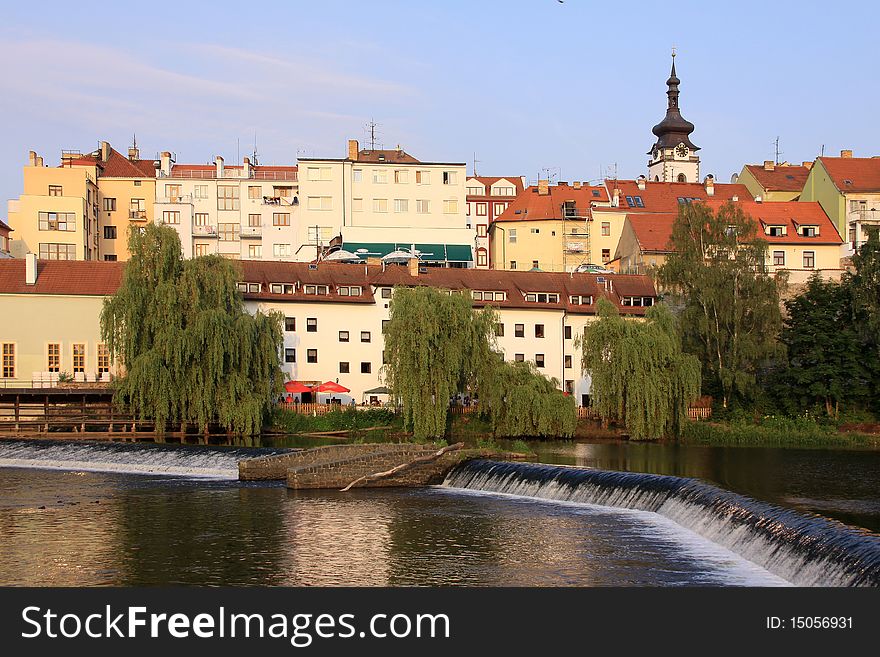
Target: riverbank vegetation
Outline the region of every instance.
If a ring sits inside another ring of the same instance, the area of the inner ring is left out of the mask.
[[[276,407],[272,412],[268,426],[271,432],[292,434],[346,431],[358,431],[376,428],[390,428],[403,431],[403,417],[392,408],[368,408],[364,409],[346,407],[321,415],[311,415]]]

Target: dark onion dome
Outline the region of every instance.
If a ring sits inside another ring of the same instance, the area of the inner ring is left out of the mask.
[[[648,154],[652,153],[655,148],[673,148],[683,142],[692,152],[700,149],[690,141],[689,136],[694,130],[695,126],[681,116],[678,103],[680,81],[676,74],[673,58],[671,74],[667,81],[668,89],[667,93],[668,99],[668,104],[666,116],[662,121],[653,127],[652,132],[658,138],[655,145]]]

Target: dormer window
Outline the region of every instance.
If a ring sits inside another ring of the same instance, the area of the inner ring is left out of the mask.
[[[472,292],[472,297],[474,300],[487,301],[487,302],[494,301],[505,301],[505,293],[496,291],[482,291],[476,290]]]
[[[622,305],[629,307],[648,307],[653,306],[654,297],[628,296],[624,296],[622,299]]]
[[[294,285],[292,284],[272,283],[270,286],[271,293],[276,294],[294,294]]]
[[[328,295],[328,285],[304,285],[304,294],[309,295]]]
[[[337,294],[340,296],[360,296],[362,292],[362,288],[359,286],[341,286],[337,288]]]
[[[559,297],[558,293],[526,293],[525,298],[526,302],[540,303],[558,303]]]
[[[570,297],[570,303],[574,305],[593,305],[593,297],[588,295],[574,295]]]
[[[786,235],[786,227],[782,225],[771,225],[766,227],[766,235],[774,237],[782,237]]]
[[[804,226],[799,226],[799,234],[804,237],[817,237],[819,234],[819,227],[814,225],[808,225]]]

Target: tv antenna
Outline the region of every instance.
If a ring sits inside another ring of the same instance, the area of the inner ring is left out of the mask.
[[[380,126],[372,119],[364,126],[364,130],[367,134],[368,141],[370,145],[370,150],[375,150],[378,136],[378,132],[377,128]]]
[[[477,159],[476,154],[476,152],[474,152],[473,167],[473,176],[476,177],[478,176],[477,169],[477,163],[482,161]]]
[[[561,167],[543,167],[541,170],[544,179],[546,179],[551,183],[559,180],[561,173]]]
[[[775,164],[779,166],[779,156],[785,152],[780,151],[779,148],[779,136],[777,136],[774,142],[775,146]]]
[[[257,138],[257,133],[255,129],[254,134],[253,148],[252,159],[252,164],[257,167],[258,161]]]

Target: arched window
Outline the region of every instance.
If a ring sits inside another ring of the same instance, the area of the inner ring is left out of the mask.
[[[476,252],[477,260],[477,267],[488,267],[488,254],[486,249],[481,247],[477,249],[477,254]]]
[[[687,182],[686,175],[682,173],[679,173],[677,177],[677,182]]]
[[[659,176],[655,175],[654,181],[657,182],[659,182],[660,181]]]

